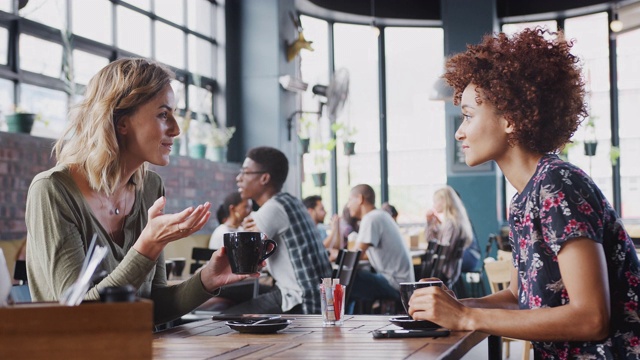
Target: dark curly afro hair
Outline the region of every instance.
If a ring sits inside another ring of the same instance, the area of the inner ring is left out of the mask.
[[[470,84],[474,84],[481,90],[475,98],[478,104],[486,101],[494,106],[498,114],[504,116],[515,128],[508,141],[513,145],[518,144],[531,151],[539,153],[547,153],[555,151],[567,143],[587,114],[586,106],[584,101],[585,91],[578,58],[570,53],[572,43],[565,41],[562,32],[554,33],[538,28],[524,30],[509,38],[503,32],[494,36],[487,35],[479,45],[468,45],[466,52],[455,55],[447,61],[444,78],[454,89],[454,104],[459,106],[464,89]],[[543,37],[545,33],[553,36],[554,40],[547,40]]]

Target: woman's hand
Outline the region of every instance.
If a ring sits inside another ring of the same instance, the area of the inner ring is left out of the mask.
[[[468,327],[468,309],[455,298],[455,294],[444,285],[440,287],[435,286],[422,288],[415,290],[409,302],[409,315],[415,320],[426,320],[434,322],[443,327],[453,330],[473,330]]]
[[[200,230],[206,223],[210,216],[210,209],[211,205],[207,202],[194,208],[190,207],[176,214],[164,214],[163,210],[166,204],[166,198],[163,196],[154,202],[148,212],[148,222],[133,247],[140,253],[152,260],[156,260],[161,252],[168,243],[188,236]]]
[[[210,260],[202,269],[200,273],[202,283],[208,292],[213,292],[217,289],[225,285],[237,282],[250,277],[260,277],[259,271],[253,274],[243,275],[233,274],[230,267],[227,256],[225,247],[222,247],[213,254]],[[261,267],[266,266],[266,262],[262,261]]]

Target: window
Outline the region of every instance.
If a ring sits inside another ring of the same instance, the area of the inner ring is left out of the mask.
[[[637,165],[637,160],[640,153],[640,124],[637,119],[637,105],[640,98],[640,69],[638,65],[640,61],[640,49],[637,45],[640,41],[640,29],[627,32],[617,35],[617,58],[618,80],[619,110],[619,125],[620,149],[621,197],[622,201],[621,208],[621,216],[626,219],[640,219],[640,169]]]
[[[152,0],[124,0],[125,2],[130,4],[136,7],[146,11],[150,11],[150,1]]]
[[[185,50],[185,33],[179,29],[157,21],[155,25],[156,34],[155,38],[156,50],[155,59],[164,63],[179,68],[184,68],[185,66],[184,60]]]
[[[53,138],[57,138],[61,136],[66,123],[67,111],[67,101],[68,97],[65,92],[53,90],[26,84],[21,84],[21,106],[31,112],[38,114],[42,120],[34,123],[31,135],[36,136]]]
[[[56,78],[60,78],[62,63],[62,54],[63,50],[61,45],[28,35],[22,34],[20,38],[20,67],[24,70]]]
[[[57,29],[64,29],[66,25],[66,0],[30,0],[28,6],[26,6],[20,11],[20,15],[28,19],[39,22]]]
[[[188,10],[188,27],[206,36],[213,38],[215,37],[214,26],[215,25],[214,16],[215,7],[207,0],[191,0],[187,2]]]
[[[338,201],[340,207],[346,204],[351,187],[363,183],[371,185],[376,191],[378,206],[380,197],[380,148],[378,62],[378,37],[372,27],[364,25],[340,24],[334,24],[334,36],[335,50],[334,61],[336,69],[344,68],[349,71],[350,77],[349,99],[341,114],[337,117],[337,121],[348,124],[358,130],[354,138],[356,145],[356,154],[351,156],[344,156],[342,150],[342,144],[338,142]]]
[[[112,44],[112,6],[111,2],[102,0],[82,0],[82,1],[72,1],[72,29],[75,34],[106,44]]]
[[[587,95],[586,100],[590,116],[582,124],[572,139],[576,145],[569,149],[568,157],[569,161],[580,167],[590,175],[609,201],[613,203],[612,167],[610,159],[611,141],[610,97],[609,71],[608,64],[609,60],[608,39],[608,18],[606,12],[566,19],[565,24],[565,31],[567,39],[576,39],[571,53],[580,57]],[[585,156],[585,140],[590,140],[591,133],[595,134],[598,143],[595,156]],[[590,130],[587,125],[591,122],[595,125],[595,131]]]
[[[0,123],[4,123],[4,115],[11,113],[13,113],[13,109],[14,105],[13,103],[14,95],[14,87],[13,82],[5,79],[0,79]]]
[[[8,50],[9,36],[9,32],[7,28],[1,27],[0,28],[0,65],[7,65],[8,63]]]
[[[439,28],[392,28],[385,28],[385,42],[387,98],[387,121],[388,137],[387,141],[389,174],[389,202],[399,210],[398,223],[423,223],[425,212],[432,202],[432,194],[439,188],[446,184],[446,142],[444,101],[432,101],[428,99],[434,83],[442,75],[444,63],[443,31]]]
[[[82,51],[73,49],[75,81],[78,84],[86,85],[89,81],[98,71],[109,63],[109,59]]]
[[[202,76],[213,77],[216,66],[213,55],[215,51],[215,47],[210,42],[197,37],[194,35],[188,35],[188,44],[189,70],[194,73],[199,74]]]
[[[151,57],[151,18],[123,7],[119,6],[117,9],[117,35],[118,47],[138,55],[145,57]]]
[[[155,4],[154,12],[159,16],[176,24],[180,25],[184,25],[184,0],[155,0],[154,4]]]

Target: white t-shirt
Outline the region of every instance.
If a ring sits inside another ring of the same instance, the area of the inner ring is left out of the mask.
[[[361,243],[370,244],[366,253],[373,268],[379,273],[385,277],[391,286],[399,290],[399,282],[411,282],[415,281],[415,277],[410,253],[405,243],[398,227],[391,216],[385,210],[375,209],[363,216],[359,228],[357,244]]]
[[[291,225],[287,214],[283,206],[273,198],[271,198],[261,206],[257,212],[252,212],[251,216],[254,220],[257,227],[271,239],[277,243],[277,249],[274,254],[267,259],[267,269],[276,282],[277,287],[282,291],[282,310],[287,311],[291,309],[295,306],[302,303],[303,299],[303,289],[300,287],[296,278],[294,268],[291,262],[287,245],[280,237]]]
[[[211,249],[219,249],[224,246],[224,234],[226,233],[243,231],[242,227],[234,228],[230,227],[224,223],[222,223],[215,229],[210,238],[208,247]]]

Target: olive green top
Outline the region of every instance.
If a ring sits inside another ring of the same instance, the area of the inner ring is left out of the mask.
[[[94,234],[97,234],[96,245],[106,246],[109,250],[97,271],[105,270],[109,275],[90,289],[85,296],[85,300],[99,300],[99,290],[105,287],[131,284],[138,290],[136,295],[154,300],[154,320],[157,325],[177,318],[194,309],[212,296],[204,289],[199,272],[190,279],[176,286],[167,286],[164,254],[154,261],[142,255],[132,248],[148,221],[148,210],[158,198],[165,194],[161,178],[151,170],[146,172],[142,189],[136,191],[134,204],[130,213],[125,217],[124,232],[124,245],[121,247],[111,241],[107,231],[99,222],[66,168],[60,165],[37,175],[31,183],[27,197],[26,211],[27,239],[27,266],[29,287],[33,301],[58,301],[61,295],[78,277],[89,245]]]

